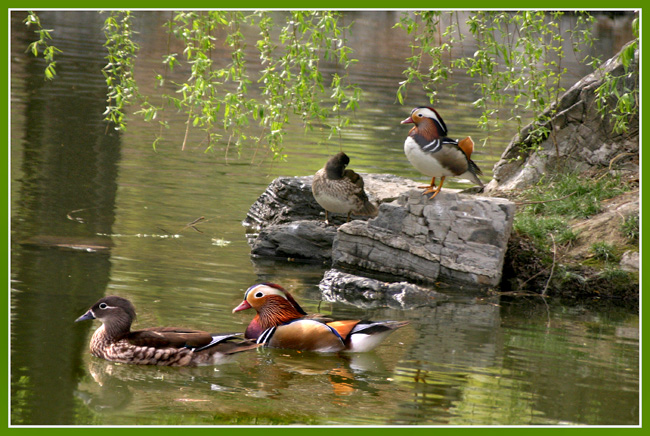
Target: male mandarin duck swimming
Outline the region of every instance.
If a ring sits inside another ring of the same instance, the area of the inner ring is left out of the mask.
[[[312,191],[315,199],[325,210],[326,220],[329,224],[328,212],[347,214],[347,220],[349,223],[351,214],[371,216],[377,216],[377,208],[369,200],[364,188],[364,183],[362,177],[353,171],[346,168],[350,161],[349,157],[344,153],[340,152],[329,159],[325,166],[315,173],[312,184]]]
[[[241,334],[214,335],[203,331],[170,327],[150,328],[134,331],[129,330],[136,315],[132,302],[117,296],[106,296],[96,303],[84,314],[74,322],[97,319],[103,323],[94,333],[90,342],[91,354],[97,357],[116,362],[131,364],[170,366],[192,366],[217,364],[228,356],[246,350],[257,348],[259,345],[250,340],[236,339]]]
[[[404,151],[409,161],[417,170],[426,175],[432,177],[431,183],[422,194],[434,193],[429,199],[434,198],[440,191],[446,177],[454,176],[467,179],[477,184],[482,188],[484,185],[478,177],[482,173],[478,166],[470,159],[474,146],[472,139],[468,137],[460,141],[447,137],[447,128],[442,118],[435,109],[428,107],[419,107],[413,109],[410,116],[400,124],[416,124],[411,130],[404,144]],[[434,189],[436,176],[440,178],[440,185]]]
[[[327,318],[314,316],[310,317],[287,291],[277,284],[264,283],[252,286],[245,292],[244,299],[233,311],[232,313],[252,308],[256,310],[257,314],[246,329],[245,336],[269,347],[324,352],[337,352],[341,351],[358,352],[370,351],[395,330],[408,324],[408,321],[383,321],[343,320],[337,321]]]

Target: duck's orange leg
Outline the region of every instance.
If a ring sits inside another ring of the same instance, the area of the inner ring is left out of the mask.
[[[420,186],[417,188],[424,188],[425,190],[422,194],[422,195],[429,194],[433,192],[434,192],[435,185],[435,181],[436,177],[433,177],[431,181],[431,184],[427,186]]]
[[[429,199],[429,200],[433,199],[440,191],[444,182],[445,176],[442,176],[440,182],[440,183],[437,188],[433,192],[432,190],[433,194]]]

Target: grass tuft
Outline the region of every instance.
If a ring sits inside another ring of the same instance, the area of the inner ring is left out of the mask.
[[[598,178],[592,178],[580,176],[576,173],[565,173],[559,175],[551,180],[544,178],[533,187],[525,192],[521,203],[523,207],[515,217],[514,228],[518,233],[530,237],[538,248],[545,250],[553,247],[552,234],[556,243],[561,246],[569,246],[578,236],[568,224],[571,219],[587,218],[602,211],[601,201],[615,196],[629,190],[621,181],[620,176],[607,174]],[[634,234],[634,225],[632,221],[623,232],[629,232],[632,238]],[[637,218],[637,236],[638,234],[638,216]]]
[[[613,245],[606,242],[597,242],[591,245],[591,250],[594,255],[594,259],[601,260],[607,262],[618,262],[619,258],[615,251],[615,247]]]
[[[542,180],[528,192],[527,201],[538,202],[527,207],[533,215],[560,216],[571,219],[578,218],[587,218],[602,211],[601,201],[618,195],[629,190],[621,184],[620,176],[607,175],[597,179],[582,177],[575,173],[567,173],[559,176],[549,184]]]
[[[620,230],[630,244],[637,244],[639,240],[639,215],[628,215],[625,219],[620,228]]]

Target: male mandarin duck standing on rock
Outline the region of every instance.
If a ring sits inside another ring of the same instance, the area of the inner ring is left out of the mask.
[[[90,342],[91,355],[119,363],[167,366],[186,366],[213,365],[225,360],[228,355],[256,348],[260,345],[251,340],[237,339],[240,334],[214,335],[204,331],[170,327],[149,328],[135,331],[130,330],[131,325],[136,316],[132,303],[126,299],[115,296],[109,296],[101,299],[74,322],[97,319],[103,323],[94,333]]]
[[[351,212],[358,215],[377,216],[377,208],[369,201],[364,189],[364,183],[362,177],[353,171],[345,168],[351,160],[345,153],[341,152],[329,159],[325,166],[319,170],[314,176],[312,184],[312,191],[315,199],[325,210],[326,220],[329,224],[328,212],[337,213],[345,213],[349,223]]]
[[[364,352],[372,350],[391,333],[397,329],[408,324],[408,321],[380,321],[344,320],[336,321],[329,318],[310,316],[299,306],[290,293],[278,285],[270,283],[253,285],[246,291],[243,301],[232,312],[255,308],[257,314],[246,329],[245,336],[269,347],[324,352],[337,352],[341,351]]]
[[[416,124],[411,130],[404,144],[404,151],[411,164],[420,172],[432,178],[430,186],[424,186],[425,190],[423,194],[433,193],[430,199],[434,198],[440,191],[446,177],[458,177],[467,179],[477,184],[483,189],[484,185],[478,177],[482,172],[470,158],[474,145],[472,139],[468,137],[460,141],[447,137],[447,128],[442,118],[435,109],[428,107],[419,107],[412,110],[410,117],[402,121],[401,124]],[[440,178],[440,185],[434,189],[436,176]]]

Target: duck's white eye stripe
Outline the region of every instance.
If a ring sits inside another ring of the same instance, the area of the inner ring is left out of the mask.
[[[244,299],[247,299],[251,291],[257,290],[256,291],[253,297],[257,298],[261,298],[267,295],[277,295],[287,299],[286,295],[281,290],[268,286],[261,284],[252,286],[246,291],[244,295]]]
[[[423,109],[422,108],[422,113],[425,114],[426,114],[426,116],[435,120],[439,122],[439,118],[436,113],[431,110],[427,108]]]

